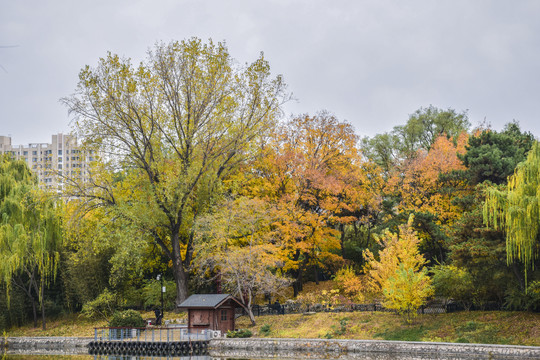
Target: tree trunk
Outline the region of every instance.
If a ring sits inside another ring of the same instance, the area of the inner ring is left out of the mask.
[[[34,328],[37,328],[38,324],[38,319],[36,301],[34,297],[33,295],[32,297],[32,288],[36,289],[35,290],[36,296],[40,297],[39,296],[39,292],[37,287],[35,283],[34,274],[33,272],[27,271],[27,272],[29,276],[29,283],[28,287],[27,294],[31,300],[33,313],[34,323]]]
[[[247,310],[248,315],[252,326],[255,326],[256,324],[255,318],[252,310],[252,306],[246,308]]]
[[[296,298],[299,294],[299,293],[302,289],[302,271],[301,266],[304,264],[300,265],[299,265],[298,269],[291,272],[294,279],[292,283],[293,291],[293,297]],[[300,251],[298,250],[297,249],[293,257],[293,260],[296,261],[300,258]]]
[[[526,287],[525,283],[525,279],[518,264],[515,261],[513,264],[512,262],[512,267],[513,273],[516,279],[517,280],[521,290],[524,291],[525,291]]]
[[[298,270],[298,275],[296,280],[293,284],[293,288],[295,293],[295,298],[303,289],[303,273],[301,269]]]
[[[34,298],[30,296],[31,301],[32,305],[33,314],[34,324],[34,328],[37,328],[38,324],[38,321],[36,303]]]
[[[182,253],[180,249],[179,226],[177,223],[176,225],[172,230],[172,237],[171,241],[172,245],[172,253],[169,253],[172,261],[173,269],[173,275],[175,280],[176,286],[176,308],[187,298],[188,294],[188,275],[185,270],[189,266],[190,260],[188,257],[190,252],[186,253],[186,265],[182,258]]]
[[[299,291],[298,280],[294,280],[296,281],[292,282],[293,294],[293,298],[295,298],[299,295]]]
[[[185,271],[181,259],[175,259],[173,262],[173,273],[177,289],[176,294],[176,305],[177,307],[187,298],[188,294],[188,276]]]
[[[41,303],[42,321],[42,330],[46,330],[46,326],[45,309],[44,289],[45,287],[44,280],[44,276],[42,276],[41,285]]]
[[[344,239],[345,241],[345,228],[344,224],[339,224],[340,237],[340,241],[341,253],[342,257],[345,258]]]

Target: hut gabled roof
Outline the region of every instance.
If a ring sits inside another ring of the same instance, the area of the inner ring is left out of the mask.
[[[194,294],[189,297],[177,307],[182,308],[210,308],[215,309],[225,302],[230,299],[237,303],[239,306],[243,306],[236,298],[229,294]]]

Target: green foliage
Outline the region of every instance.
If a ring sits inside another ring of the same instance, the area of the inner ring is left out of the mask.
[[[502,190],[497,187],[491,187],[487,188],[486,200],[484,204],[483,214],[485,223],[492,226],[496,229],[502,229],[506,234],[506,246],[508,263],[520,262],[524,265],[526,275],[529,268],[534,270],[536,260],[539,254],[539,243],[538,238],[540,226],[540,142],[535,142],[525,161],[519,164],[514,173],[509,179],[506,189]]]
[[[10,303],[8,307],[7,295],[5,289],[5,285],[0,285],[0,330],[7,330],[13,327],[24,325],[28,320],[29,314],[26,307],[27,303],[25,300],[25,294],[19,288],[15,287],[11,289],[10,299]]]
[[[108,321],[108,320],[118,307],[117,302],[116,295],[106,288],[102,293],[93,300],[88,302],[84,304],[81,313],[81,315],[92,319],[101,318]]]
[[[67,301],[70,306],[76,309],[84,304],[93,300],[96,298],[96,294],[100,294],[103,290],[109,286],[109,279],[111,266],[110,261],[113,250],[109,248],[98,251],[94,251],[88,240],[93,238],[87,237],[87,242],[77,245],[78,249],[72,249],[65,247],[63,255],[63,265],[60,270],[64,282]]]
[[[436,214],[427,211],[423,212],[413,212],[414,218],[413,227],[421,240],[419,244],[419,251],[426,258],[427,262],[432,264],[444,262],[446,260],[448,249],[447,250],[448,237]],[[402,216],[406,215],[405,212]]]
[[[251,331],[248,329],[240,329],[235,331],[229,330],[227,331],[226,336],[229,338],[248,338],[252,336],[253,335]]]
[[[385,133],[383,134],[377,134],[372,138],[368,138],[366,137],[362,139],[361,147],[365,156],[373,161],[382,168],[385,173],[389,173],[398,162],[400,154],[399,155],[400,144],[399,146],[400,139],[395,133]]]
[[[74,200],[68,203],[64,221],[65,237],[65,243],[62,259],[61,275],[66,287],[66,300],[71,308],[77,309],[85,303],[92,300],[107,287],[124,300],[123,305],[142,307],[144,302],[140,288],[144,285],[143,279],[157,267],[162,260],[159,254],[152,253],[148,239],[143,232],[134,227],[114,212],[103,209],[95,209],[91,212],[83,215],[80,212],[80,201]]]
[[[487,227],[483,224],[482,207],[484,199],[483,194],[485,185],[478,185],[475,189],[475,195],[469,211],[464,212],[460,219],[454,224],[452,234],[448,243],[450,264],[466,271],[471,275],[474,289],[474,297],[478,303],[490,301],[495,301],[502,304],[506,290],[515,280],[513,270],[506,265],[506,250],[504,233]]]
[[[351,224],[343,226],[342,237],[342,253],[343,259],[352,261],[356,267],[360,268],[364,266],[364,262],[363,251],[367,249],[374,251],[373,247],[377,245],[373,235],[373,225],[369,223],[365,224],[354,222]],[[383,205],[384,201],[380,204]]]
[[[462,132],[466,132],[470,128],[467,112],[458,113],[452,109],[442,110],[431,105],[426,108],[421,108],[411,115],[405,125],[397,126],[389,133],[379,134],[370,139],[365,137],[362,142],[362,148],[367,157],[376,162],[387,173],[393,168],[405,159],[411,159],[416,157],[416,154],[419,149],[429,150],[438,136],[444,135],[455,140]]]
[[[38,188],[37,181],[32,175],[25,162],[13,160],[3,155],[0,160],[0,282],[4,283],[9,307],[9,297],[13,281],[19,287],[24,288],[27,295],[34,307],[37,299],[41,305],[41,310],[44,318],[44,291],[47,285],[56,278],[60,256],[59,252],[62,240],[61,225],[61,215],[62,207],[61,203],[56,203],[52,197]],[[37,317],[35,316],[33,325],[37,326]],[[45,322],[41,325],[45,328]]]
[[[112,317],[109,323],[109,327],[145,327],[145,322],[140,313],[137,311],[130,309],[120,312],[115,312]]]
[[[147,281],[142,290],[145,308],[154,308],[161,307],[161,282],[155,279]],[[166,291],[163,295],[164,303],[164,308],[171,310],[175,308],[176,290],[176,285],[174,281],[168,280],[164,280],[162,285],[166,287]]]
[[[479,135],[470,137],[466,152],[461,158],[464,164],[467,168],[467,172],[473,185],[486,181],[489,181],[494,184],[506,184],[508,176],[512,175],[518,163],[524,161],[528,152],[531,148],[534,142],[534,136],[528,132],[522,132],[518,123],[514,122],[506,125],[502,132],[497,132],[489,129],[482,131]]]
[[[332,327],[332,332],[329,332],[325,334],[325,338],[331,339],[337,336],[341,336],[345,334],[347,330],[347,326],[350,320],[350,318],[342,318],[344,319],[340,319],[340,322],[339,327],[333,326]]]
[[[435,295],[448,299],[452,299],[460,303],[469,311],[474,299],[475,289],[472,276],[466,269],[461,268],[451,265],[441,265],[431,268],[433,285],[435,289]]]
[[[421,108],[411,115],[405,126],[395,126],[394,131],[400,138],[400,151],[408,158],[414,157],[417,150],[422,149],[429,150],[437,137],[444,135],[456,139],[462,132],[466,132],[470,126],[467,113],[468,112],[458,113],[453,109],[442,110],[431,105],[427,108]]]
[[[260,329],[259,333],[263,336],[268,336],[271,332],[271,326],[268,324],[263,324]]]
[[[510,310],[527,311],[540,311],[540,281],[532,281],[528,286],[526,292],[521,291],[521,289],[515,287],[511,287],[507,290],[505,298],[505,308]]]

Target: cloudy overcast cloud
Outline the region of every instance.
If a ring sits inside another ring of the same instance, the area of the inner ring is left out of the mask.
[[[358,134],[371,136],[406,122],[409,115],[421,107],[453,108],[459,111],[468,110],[471,122],[475,125],[485,120],[498,130],[511,120],[519,121],[522,128],[540,136],[540,118],[537,105],[540,98],[540,0],[499,1],[461,0],[437,1],[341,1],[295,0],[255,1],[171,1],[144,0],[114,1],[28,1],[0,0],[0,135],[11,135],[15,144],[50,141],[50,134],[69,131],[69,116],[59,99],[72,93],[76,87],[79,70],[86,64],[93,66],[109,51],[139,61],[145,57],[146,50],[158,41],[182,40],[193,36],[226,42],[232,56],[242,63],[255,60],[260,51],[264,51],[274,73],[282,73],[297,101],[286,104],[286,114],[311,113],[326,109],[354,125]]]

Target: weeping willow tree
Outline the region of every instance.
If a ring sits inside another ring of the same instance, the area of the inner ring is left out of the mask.
[[[495,187],[488,188],[483,210],[484,222],[498,230],[503,230],[506,234],[506,247],[508,264],[519,262],[523,263],[525,272],[525,283],[527,279],[528,268],[534,270],[534,266],[539,254],[540,196],[540,143],[536,142],[528,154],[527,159],[517,166],[513,175],[509,177],[506,189]]]
[[[55,278],[59,261],[59,249],[61,241],[61,229],[57,206],[47,194],[39,190],[37,181],[23,161],[17,161],[5,156],[0,159],[0,282],[4,282],[7,293],[8,305],[11,288],[15,286],[21,289],[27,296],[31,302],[34,319],[34,326],[37,327],[37,303],[41,304],[42,328],[46,328],[44,298],[44,291],[49,282]]]

